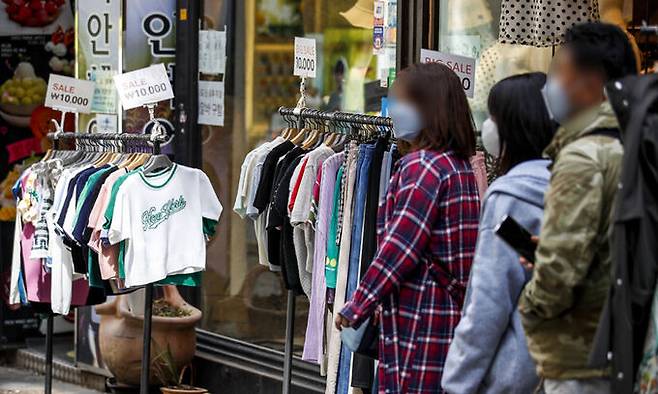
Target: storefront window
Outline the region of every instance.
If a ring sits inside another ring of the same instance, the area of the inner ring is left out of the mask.
[[[440,5],[439,51],[476,58],[476,68],[474,97],[469,100],[478,130],[487,116],[487,97],[492,86],[497,82],[509,76],[521,73],[536,71],[547,72],[554,50],[553,46],[538,47],[527,45],[504,43],[499,40],[501,7],[507,0],[441,0]],[[519,4],[519,14],[513,11],[520,21],[528,16],[521,15],[521,4]],[[514,24],[513,29],[522,29]]]
[[[241,164],[248,152],[280,131],[285,124],[276,111],[281,106],[294,107],[299,97],[299,78],[293,76],[294,36],[308,37],[316,40],[318,57],[317,78],[307,81],[306,106],[331,111],[378,112],[389,80],[395,76],[396,1],[364,0],[249,0],[237,5],[235,28],[228,33],[234,37],[234,50],[227,51],[228,59],[226,74],[222,77],[226,85],[226,118],[224,127],[202,126],[203,167],[213,182],[225,209],[220,222],[219,234],[209,247],[207,270],[202,291],[203,329],[222,335],[277,349],[283,349],[286,317],[286,292],[281,275],[259,264],[253,221],[241,219],[231,211],[239,178]],[[204,30],[223,30],[227,24],[228,1],[205,0]],[[306,326],[309,303],[305,296],[298,296],[297,301],[295,331],[295,352],[301,352]],[[222,78],[200,74],[201,80],[218,80]],[[377,24],[382,29],[372,29]],[[382,7],[375,12],[375,5]]]
[[[591,21],[600,21],[617,25],[624,30],[643,19],[632,16],[642,14],[644,7],[631,1],[590,1],[586,0],[557,3],[551,7],[535,8],[535,1],[504,0],[438,0],[440,5],[439,38],[439,51],[476,58],[475,90],[473,99],[469,99],[478,129],[487,116],[487,97],[492,86],[500,80],[512,75],[536,71],[547,72],[554,54],[562,42],[566,31],[574,24]],[[634,37],[629,32],[629,36],[639,62],[643,60]]]

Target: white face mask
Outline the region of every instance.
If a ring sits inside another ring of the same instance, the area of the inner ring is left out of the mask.
[[[483,145],[486,151],[493,157],[498,158],[501,152],[500,139],[498,130],[497,125],[491,118],[487,118],[483,123],[481,132],[482,140]]]
[[[388,111],[393,123],[393,132],[396,138],[409,142],[412,142],[420,133],[423,127],[421,116],[415,107],[408,103],[395,100],[391,100]]]
[[[541,90],[544,101],[550,117],[557,122],[561,124],[566,121],[571,111],[571,107],[567,93],[557,79],[549,76],[545,85]]]

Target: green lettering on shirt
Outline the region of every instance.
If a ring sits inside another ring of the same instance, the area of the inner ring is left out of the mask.
[[[181,194],[177,200],[173,198],[167,201],[159,210],[155,207],[151,207],[142,213],[142,222],[143,230],[145,231],[156,228],[174,214],[183,210],[186,205],[186,201]]]

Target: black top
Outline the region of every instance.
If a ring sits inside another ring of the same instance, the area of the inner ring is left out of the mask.
[[[270,199],[271,203],[267,221],[268,247],[268,256],[270,264],[276,266],[281,266],[284,260],[281,257],[281,231],[283,227],[285,217],[287,217],[287,201],[289,194],[289,187],[290,179],[298,162],[296,159],[300,157],[306,151],[298,147],[289,152],[279,163],[276,170],[273,184],[274,184],[272,195]],[[283,185],[282,180],[290,168],[290,177],[287,183]],[[280,204],[285,200],[283,207]],[[276,204],[277,200],[279,203],[278,207]]]
[[[274,178],[267,223],[268,243],[268,256],[270,264],[281,267],[282,274],[286,288],[299,292],[303,292],[299,278],[292,234],[292,228],[289,220],[287,208],[288,204],[290,183],[295,169],[307,151],[299,147],[295,147],[282,158],[276,168]]]
[[[296,167],[301,161],[303,157],[299,156],[294,159],[285,172],[279,184],[278,189],[273,202],[271,212],[285,212],[285,214],[281,215],[282,221],[281,240],[279,254],[279,259],[281,263],[282,274],[286,288],[292,290],[297,294],[303,293],[299,276],[297,259],[294,246],[293,231],[287,211],[289,192],[289,186]]]
[[[296,146],[291,142],[287,140],[272,149],[268,154],[263,164],[262,170],[253,205],[261,213],[264,211],[271,199],[272,188],[274,179],[274,175],[279,159],[294,148]]]
[[[289,193],[289,184],[296,166],[300,162],[296,159],[308,152],[300,147],[295,147],[282,158],[275,171],[272,191],[268,201],[271,205],[268,215],[267,228],[280,227],[283,223],[283,217],[288,215],[287,209]],[[289,170],[290,172],[287,184],[282,183]]]

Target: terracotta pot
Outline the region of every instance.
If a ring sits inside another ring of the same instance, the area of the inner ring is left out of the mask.
[[[129,384],[139,384],[140,379],[143,336],[143,316],[135,314],[129,310],[126,296],[117,296],[112,302],[96,306],[96,311],[101,317],[99,332],[100,352],[105,363],[118,382]],[[163,286],[164,297],[170,304],[190,311],[190,315],[185,317],[167,317],[153,316],[152,320],[151,349],[151,362],[158,352],[165,351],[170,347],[176,365],[183,366],[189,364],[194,356],[196,341],[195,325],[202,317],[201,311],[185,302],[180,295],[175,286]],[[153,364],[150,368],[150,384],[158,383],[153,374]]]
[[[193,387],[185,388],[179,388],[163,387],[159,389],[161,390],[161,392],[165,394],[205,394],[210,393],[205,389]]]

